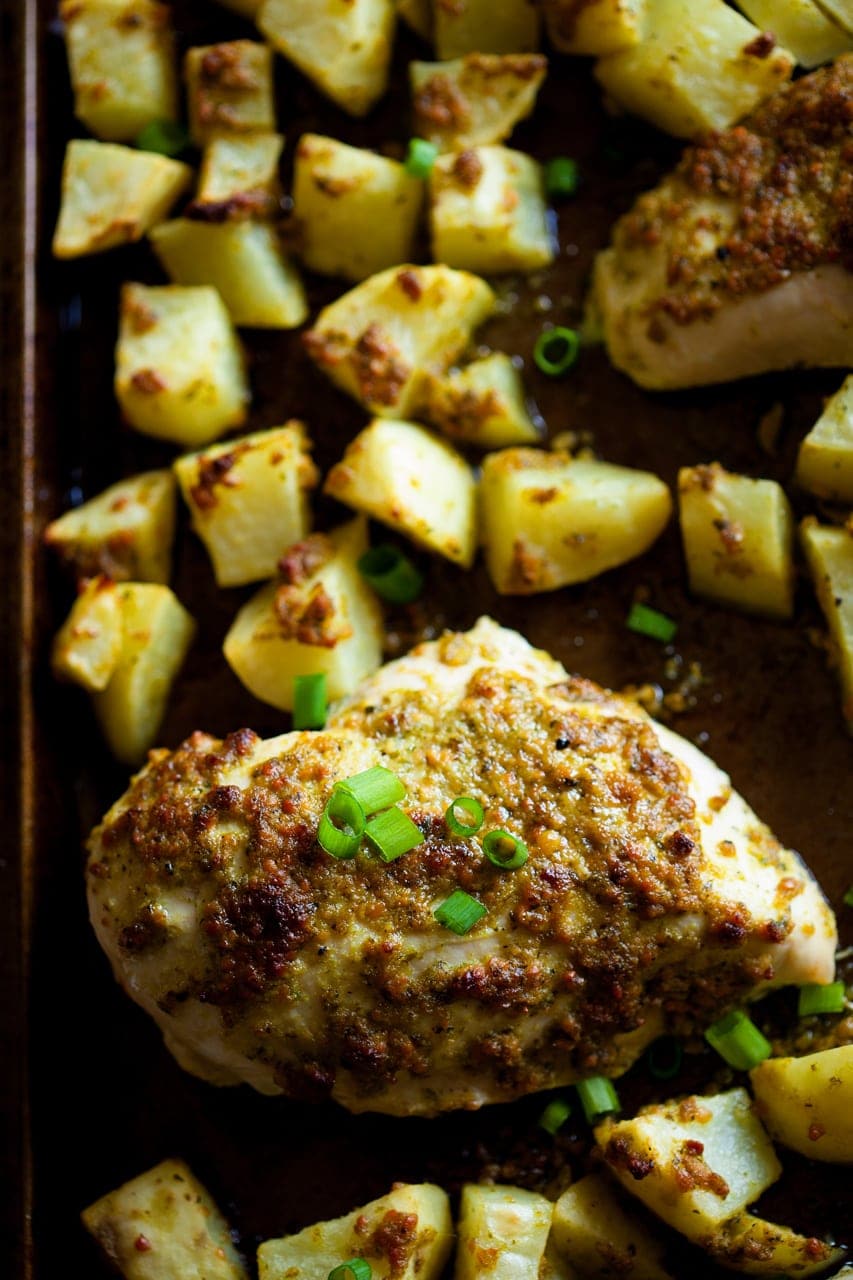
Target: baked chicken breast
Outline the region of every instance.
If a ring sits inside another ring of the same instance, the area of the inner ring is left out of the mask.
[[[645,388],[663,390],[720,382],[796,366],[852,366],[853,352],[853,55],[847,55],[776,93],[744,123],[725,132],[712,134],[686,149],[678,168],[616,224],[611,246],[597,256],[591,297],[612,362]]]
[[[198,732],[175,751],[156,751],[89,840],[88,893],[93,925],[123,987],[157,1022],[180,1064],[214,1084],[248,1083],[264,1093],[334,1099],[353,1110],[422,1115],[505,1100],[598,1073],[617,1076],[665,1028],[682,1031],[704,1026],[730,1006],[779,984],[831,981],[836,939],[834,919],[807,868],[762,825],[720,770],[692,745],[653,721],[632,702],[575,676],[514,633],[484,618],[469,633],[451,633],[384,667],[333,713],[325,730],[292,732],[265,742],[246,729],[220,741]],[[403,806],[423,832],[423,844],[389,865],[363,851],[350,861],[334,860],[317,843],[318,820],[335,782],[379,763],[393,770],[408,788]],[[503,871],[484,858],[479,837],[453,836],[443,818],[450,801],[465,794],[481,802],[489,828],[504,828],[527,843],[530,858],[519,870]],[[432,912],[458,888],[479,899],[488,912],[462,937],[440,924]]]

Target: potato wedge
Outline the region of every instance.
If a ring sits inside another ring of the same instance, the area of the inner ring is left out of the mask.
[[[218,136],[270,133],[276,129],[272,73],[272,52],[267,45],[257,41],[236,40],[209,46],[198,46],[187,50],[184,63],[191,138],[199,146],[204,146]]]
[[[704,1251],[723,1266],[748,1275],[764,1276],[771,1280],[776,1280],[780,1277],[804,1277],[824,1272],[830,1264],[842,1262],[844,1250],[830,1246],[818,1238],[803,1236],[786,1227],[743,1213],[725,1224],[719,1232],[699,1242]]]
[[[466,348],[476,327],[491,313],[495,297],[489,286],[477,276],[440,266],[424,267],[405,265],[368,278],[321,311],[312,328],[303,336],[309,354],[337,385],[354,397],[372,414],[400,418],[412,411],[419,400],[422,387],[429,374],[443,373]]]
[[[543,6],[545,23],[551,40],[555,47],[565,53],[601,57],[638,44],[646,36],[647,0],[589,0],[579,5],[576,0],[544,0]]]
[[[248,1273],[232,1242],[228,1225],[211,1197],[183,1161],[170,1159],[114,1190],[83,1211],[82,1222],[99,1243],[110,1261],[129,1280],[235,1280],[247,1280]]]
[[[468,148],[498,143],[507,138],[519,121],[531,113],[547,69],[547,59],[541,54],[493,54],[471,53],[462,58],[443,62],[412,61],[409,68],[413,100],[414,135],[430,140],[443,151],[462,151]]]
[[[415,423],[376,419],[349,444],[343,458],[328,472],[323,492],[405,534],[420,545],[467,568],[472,564],[476,551],[476,487],[473,474],[467,463],[450,445]]]
[[[853,733],[853,529],[821,526],[814,517],[808,517],[800,524],[800,536],[818,600],[826,619],[834,651],[833,656],[838,668],[842,695],[842,712]]]
[[[796,479],[806,489],[827,500],[853,503],[853,374],[846,379],[839,391],[826,402],[823,413],[801,444],[797,458]]]
[[[835,58],[853,47],[853,36],[826,16],[813,0],[738,0],[738,6],[751,21],[762,30],[772,30],[782,44],[787,47],[802,66],[812,68]]]
[[[749,1073],[758,1113],[773,1139],[812,1159],[853,1164],[853,1043],[802,1057],[770,1058]]]
[[[498,449],[514,445],[534,444],[540,439],[540,433],[528,411],[521,377],[511,358],[503,352],[494,352],[442,377],[430,377],[424,392],[424,413],[429,422],[450,438],[465,441],[485,448]]]
[[[555,1248],[585,1280],[619,1280],[623,1277],[633,1280],[670,1280],[670,1275],[663,1265],[664,1245],[639,1215],[624,1204],[617,1191],[606,1177],[593,1173],[572,1184],[554,1205],[552,1236]]]
[[[553,1206],[544,1196],[512,1186],[483,1186],[468,1184],[463,1188],[461,1197],[455,1272],[455,1280],[540,1280],[540,1270],[551,1225]]]
[[[492,54],[525,53],[538,49],[540,24],[538,8],[527,0],[502,0],[498,6],[488,0],[445,0],[434,5],[434,38],[437,55],[442,60],[453,59],[472,52]]]
[[[204,149],[196,196],[185,211],[185,217],[210,222],[233,221],[248,217],[266,219],[275,216],[280,206],[279,163],[284,144],[284,137],[276,133],[256,133],[244,135],[215,137]]]
[[[73,605],[68,617],[54,639],[51,656],[52,669],[57,677],[78,684],[89,692],[96,692],[106,687],[117,665],[122,645],[122,628],[118,588],[110,578],[100,576],[87,581]]]

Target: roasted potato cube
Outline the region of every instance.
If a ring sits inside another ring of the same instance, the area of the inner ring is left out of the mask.
[[[844,1250],[832,1247],[817,1238],[801,1236],[789,1228],[744,1213],[727,1222],[717,1233],[699,1242],[706,1254],[726,1267],[750,1275],[766,1276],[770,1280],[776,1280],[780,1277],[804,1277],[825,1271],[830,1264],[839,1263],[844,1255]]]
[[[779,1177],[782,1170],[771,1143],[752,1108],[749,1096],[742,1087],[710,1097],[689,1097],[681,1101],[644,1107],[632,1120],[606,1121],[594,1130],[605,1161],[621,1183],[659,1217],[693,1241],[700,1241],[755,1201]],[[644,1170],[641,1179],[634,1176],[637,1169]]]
[[[843,715],[853,733],[853,530],[821,525],[811,516],[800,525],[801,539],[819,603],[827,621],[841,683]]]
[[[555,47],[566,53],[601,57],[638,44],[644,37],[646,30],[647,0],[590,0],[580,5],[574,0],[544,0],[544,17],[549,36]]]
[[[676,136],[689,138],[706,130],[723,130],[748,113],[790,78],[795,61],[787,49],[769,44],[769,39],[722,0],[691,0],[689,21],[685,20],[684,0],[648,0],[647,37],[639,44],[606,57],[596,65],[595,74],[607,93],[620,105]]]
[[[487,146],[438,157],[430,174],[430,220],[433,257],[449,266],[485,273],[517,271],[532,272],[553,262],[554,242],[548,225],[541,165],[525,154],[498,146]]]
[[[451,446],[415,423],[376,419],[349,444],[343,458],[327,475],[324,491],[344,503],[400,531],[420,545],[468,568],[476,554],[476,485],[469,465]]]
[[[306,265],[314,271],[358,282],[379,271],[410,259],[423,197],[423,182],[409,175],[402,164],[371,152],[314,134],[304,134],[296,151],[293,188],[294,212],[299,222],[301,255]]]
[[[410,62],[410,76],[413,99],[414,134],[435,143],[443,151],[462,151],[468,148],[498,143],[508,137],[517,123],[531,113],[547,69],[547,59],[541,54],[510,54],[504,55],[472,53],[462,58],[443,62]]]
[[[716,464],[680,469],[678,481],[679,516],[690,585],[694,593],[747,611],[782,618],[791,616],[793,609],[793,518],[784,490],[776,482],[733,474]]]
[[[168,7],[153,0],[63,0],[59,11],[64,24],[76,115],[97,138],[120,142],[133,141],[144,126],[158,120],[174,120],[177,115],[177,81],[174,58],[174,43]]]
[[[472,52],[500,54],[529,52],[538,48],[540,27],[538,8],[528,0],[502,0],[498,6],[488,0],[438,0],[434,5],[434,34],[436,51],[440,60],[453,59]]]
[[[802,1057],[771,1058],[762,1063],[750,1073],[758,1113],[774,1140],[810,1158],[832,1162],[853,1163],[853,1043]]]
[[[791,51],[798,63],[810,69],[830,60],[853,48],[851,36],[823,13],[814,0],[738,0],[738,6],[751,21],[762,30],[773,31],[781,43]]]
[[[325,672],[329,699],[336,699],[352,693],[364,677],[374,671],[382,661],[383,623],[378,602],[358,570],[357,561],[368,547],[366,522],[359,518],[328,534],[315,534],[290,548],[281,560],[283,579],[267,584],[240,609],[224,641],[223,652],[233,671],[255,697],[287,712],[293,709],[293,685],[295,676]]]
[[[511,358],[503,353],[495,352],[488,356],[472,362],[460,370],[451,370],[447,376],[430,378],[426,386],[424,412],[429,421],[449,437],[492,449],[537,442],[540,434],[527,409],[524,390],[520,375]]]
[[[555,1204],[552,1230],[555,1249],[587,1280],[617,1280],[627,1276],[634,1280],[671,1280],[663,1264],[664,1246],[637,1214],[626,1207],[609,1180],[598,1174],[589,1174],[570,1186]]]
[[[242,350],[224,305],[215,289],[208,287],[154,286],[131,283],[122,286],[119,336],[116,352],[115,392],[128,423],[145,434],[169,440],[187,447],[202,446],[244,421],[249,395]]]
[[[654,543],[670,518],[672,503],[667,485],[650,473],[601,462],[572,459],[567,453],[518,448],[487,455],[483,463],[480,508],[481,535],[488,571],[500,594],[532,594],[587,580],[642,554]]]
[[[93,694],[93,704],[104,735],[113,754],[124,763],[138,765],[154,743],[164,716],[171,687],[194,637],[196,624],[168,587],[155,584],[125,583],[117,587],[122,630],[121,648],[111,677],[103,690]]]
[[[802,442],[797,459],[796,479],[803,487],[825,499],[853,503],[853,376],[849,376],[839,391],[828,400],[818,421]]]
[[[103,1249],[109,1260],[128,1280],[224,1280],[247,1280],[247,1273],[231,1239],[228,1225],[211,1197],[183,1161],[169,1159],[113,1191],[82,1212],[83,1223]]]
[[[149,228],[166,216],[174,201],[189,184],[192,172],[188,166],[167,157],[114,144],[74,139],[68,145],[63,166],[61,208],[52,246],[54,255],[59,258],[71,258],[102,251],[140,239]]]
[[[322,310],[304,340],[310,355],[331,379],[374,414],[403,418],[418,403],[423,383],[430,373],[443,373],[468,344],[474,329],[491,313],[495,297],[487,284],[476,276],[441,266],[406,266],[389,269],[364,281]]]
[[[432,0],[395,0],[397,12],[402,19],[419,35],[425,40],[431,41],[433,30]]]
[[[539,1280],[540,1269],[551,1225],[553,1206],[544,1196],[511,1186],[481,1186],[469,1184],[463,1188],[460,1204],[455,1280]]]
[[[387,86],[395,20],[394,0],[264,0],[257,17],[258,27],[274,47],[292,62],[327,95],[353,116],[364,116],[384,92]]]
[[[257,328],[288,329],[300,326],[308,316],[308,306],[302,281],[295,267],[284,255],[276,229],[272,224],[248,220],[213,223],[182,218],[159,224],[150,234],[151,243],[167,274],[178,285],[210,285],[217,291],[234,325]]]
[[[44,534],[45,543],[58,552],[63,561],[74,569],[79,580],[103,574],[117,581],[129,580],[165,583],[169,581],[175,521],[175,480],[169,470],[142,473],[120,481],[81,505],[70,510],[49,525]]]
[[[199,186],[195,197],[185,212],[185,216],[208,222],[234,221],[249,217],[264,219],[274,216],[279,208],[280,196],[279,163],[284,143],[283,135],[274,133],[258,133],[239,136],[224,136],[215,138],[205,147],[199,178]]]
[[[186,455],[173,464],[184,497],[190,509],[193,527],[209,551],[218,585],[226,588],[273,577],[284,550],[308,534],[311,516],[307,493],[317,484],[318,475],[309,455],[310,445],[303,424],[294,422],[215,446],[203,452]]]
[[[68,617],[54,639],[51,658],[54,673],[59,677],[77,683],[90,692],[104,689],[113,673],[119,657],[122,641],[122,630],[118,588],[110,578],[100,576],[87,581],[76,599]]]
[[[263,1243],[258,1250],[259,1280],[315,1280],[326,1275],[344,1259],[362,1257],[369,1263],[373,1280],[437,1280],[452,1250],[453,1230],[447,1194],[436,1185],[398,1185],[388,1194],[341,1218],[316,1224],[295,1235]],[[394,1264],[388,1254],[393,1250],[393,1234],[382,1228],[400,1221],[402,1215],[415,1218],[415,1235],[405,1250],[403,1260]]]
[[[272,50],[264,43],[248,40],[236,40],[215,45],[194,47],[187,51],[184,64],[191,138],[197,145],[204,146],[218,136],[270,133],[276,128],[272,72]]]

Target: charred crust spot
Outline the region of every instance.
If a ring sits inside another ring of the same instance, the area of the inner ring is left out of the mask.
[[[303,588],[285,583],[277,590],[273,603],[274,612],[283,638],[296,640],[300,643],[330,649],[352,634],[352,629],[339,618],[337,607],[321,583],[316,583],[307,593]]]
[[[197,199],[190,202],[184,211],[183,216],[192,220],[216,224],[249,219],[266,219],[274,213],[277,203],[269,191],[258,188],[252,190],[237,192],[223,200],[215,201]]]
[[[350,360],[362,398],[369,403],[391,406],[399,401],[401,392],[412,371],[402,360],[400,351],[378,323],[372,322],[356,342],[350,356]]]
[[[630,1143],[624,1136],[614,1135],[608,1141],[604,1149],[604,1156],[607,1162],[615,1169],[624,1169],[635,1181],[641,1181],[654,1171],[655,1165],[652,1159],[642,1157],[632,1149]]]
[[[207,904],[204,912],[203,931],[219,954],[219,973],[217,981],[208,986],[202,997],[208,1002],[222,1005],[253,999],[265,991],[269,984],[282,979],[289,963],[312,934],[312,919],[317,907],[307,889],[282,873],[266,879],[224,889],[218,898]]]
[[[241,90],[256,88],[258,84],[257,77],[248,64],[241,42],[229,42],[213,46],[206,51],[199,63],[200,78],[207,83],[224,89]]]
[[[404,293],[411,301],[416,302],[420,301],[423,291],[420,279],[417,273],[410,269],[406,269],[398,273],[396,279],[397,283]]]
[[[208,511],[216,507],[218,499],[215,489],[219,486],[230,488],[239,487],[240,480],[232,473],[239,458],[246,452],[246,445],[213,457],[202,457],[198,463],[197,480],[190,490],[190,497],[199,510]]]
[[[162,910],[150,903],[142,909],[134,922],[121,930],[118,937],[118,942],[121,949],[128,952],[137,953],[150,950],[166,941],[168,929],[168,921]]]
[[[144,395],[156,394],[166,389],[167,384],[160,374],[154,369],[147,368],[135,371],[130,379],[130,383],[134,390]]]
[[[725,1199],[729,1193],[729,1185],[721,1175],[710,1169],[704,1159],[704,1144],[693,1140],[686,1140],[681,1146],[680,1150],[673,1160],[673,1168],[676,1184],[682,1194],[698,1189],[709,1192],[720,1199]]]
[[[290,547],[278,563],[278,569],[285,583],[292,586],[299,586],[315,575],[334,555],[334,547],[329,536],[316,532]]]
[[[424,123],[420,132],[429,134],[431,127],[440,131],[458,129],[464,126],[470,118],[470,105],[453,79],[443,73],[436,73],[426,80],[414,96],[414,110],[415,120]]]
[[[747,56],[763,60],[769,56],[777,44],[775,36],[770,32],[763,32],[758,35],[743,48],[743,53]]]
[[[459,153],[454,161],[451,172],[454,180],[465,189],[471,191],[478,185],[483,173],[483,163],[476,151],[472,149],[468,149]]]
[[[417,1243],[418,1215],[389,1209],[383,1216],[380,1223],[371,1235],[367,1251],[389,1261],[389,1280],[395,1280],[404,1275],[414,1252]]]
[[[667,852],[674,858],[683,858],[692,854],[695,848],[695,841],[683,831],[677,830],[665,838],[664,845]]]

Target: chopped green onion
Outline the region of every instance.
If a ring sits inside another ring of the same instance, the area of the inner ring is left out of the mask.
[[[370,820],[366,823],[365,833],[384,862],[392,862],[422,843],[424,838],[419,828],[403,811],[396,807],[391,807]]]
[[[558,1098],[551,1101],[545,1108],[541,1114],[538,1121],[539,1126],[553,1136],[564,1124],[571,1114],[571,1105],[565,1098]]]
[[[336,791],[345,793],[356,801],[367,816],[388,808],[406,797],[406,790],[399,778],[390,770],[382,766],[376,766],[341,781],[337,784]]]
[[[568,371],[577,361],[580,351],[580,337],[577,331],[564,327],[555,327],[542,331],[536,341],[533,354],[535,362],[540,371],[551,377],[559,377]]]
[[[297,730],[304,729],[320,729],[325,726],[327,710],[326,677],[325,672],[306,675],[298,675],[294,677],[293,718],[293,728]]]
[[[669,1080],[678,1075],[682,1064],[683,1056],[683,1049],[681,1043],[672,1036],[666,1036],[658,1039],[650,1046],[647,1052],[647,1062],[650,1075],[656,1080]]]
[[[413,602],[422,592],[424,580],[423,576],[413,563],[397,548],[388,543],[367,550],[359,559],[358,566],[360,573],[381,598],[393,604],[407,604]]]
[[[798,1015],[803,1017],[815,1014],[840,1013],[844,1010],[846,997],[845,986],[841,980],[828,984],[808,984],[799,988]]]
[[[428,178],[439,153],[439,146],[418,137],[414,137],[409,140],[404,167],[409,175],[417,178],[424,179]]]
[[[454,835],[468,836],[476,834],[480,829],[484,820],[484,810],[477,800],[471,797],[461,796],[454,800],[445,812],[445,821],[448,828]],[[460,820],[460,813],[469,820]]]
[[[529,857],[529,851],[524,843],[504,830],[493,830],[486,835],[483,841],[483,850],[488,860],[494,865],[504,870],[516,870],[525,864]]]
[[[576,1088],[588,1123],[593,1124],[604,1115],[621,1111],[621,1106],[618,1095],[611,1081],[601,1076],[595,1076],[578,1083]]]
[[[554,199],[561,199],[575,194],[579,184],[579,169],[576,161],[570,157],[564,156],[558,156],[548,161],[545,166],[545,186],[548,196]]]
[[[187,149],[190,143],[190,136],[181,124],[168,120],[151,121],[144,126],[135,139],[136,145],[139,149],[172,157],[179,155]]]
[[[665,644],[670,643],[676,634],[678,627],[677,623],[662,613],[640,602],[635,602],[632,606],[626,621],[626,625],[628,629],[639,634],[658,640]]]
[[[351,859],[358,851],[365,828],[365,814],[363,808],[353,796],[335,787],[322,815],[318,830],[318,840],[322,848],[333,857],[340,859]]]
[[[353,1258],[333,1268],[328,1275],[328,1280],[371,1280],[372,1274],[372,1267],[364,1258]]]
[[[771,1055],[771,1046],[761,1032],[744,1012],[735,1009],[707,1029],[705,1033],[706,1040],[729,1065],[738,1070],[749,1071]]]
[[[844,904],[849,907],[853,907],[853,886],[851,886],[845,893],[842,900]]]
[[[460,936],[464,935],[488,912],[483,904],[464,891],[456,890],[432,913],[438,922]]]

